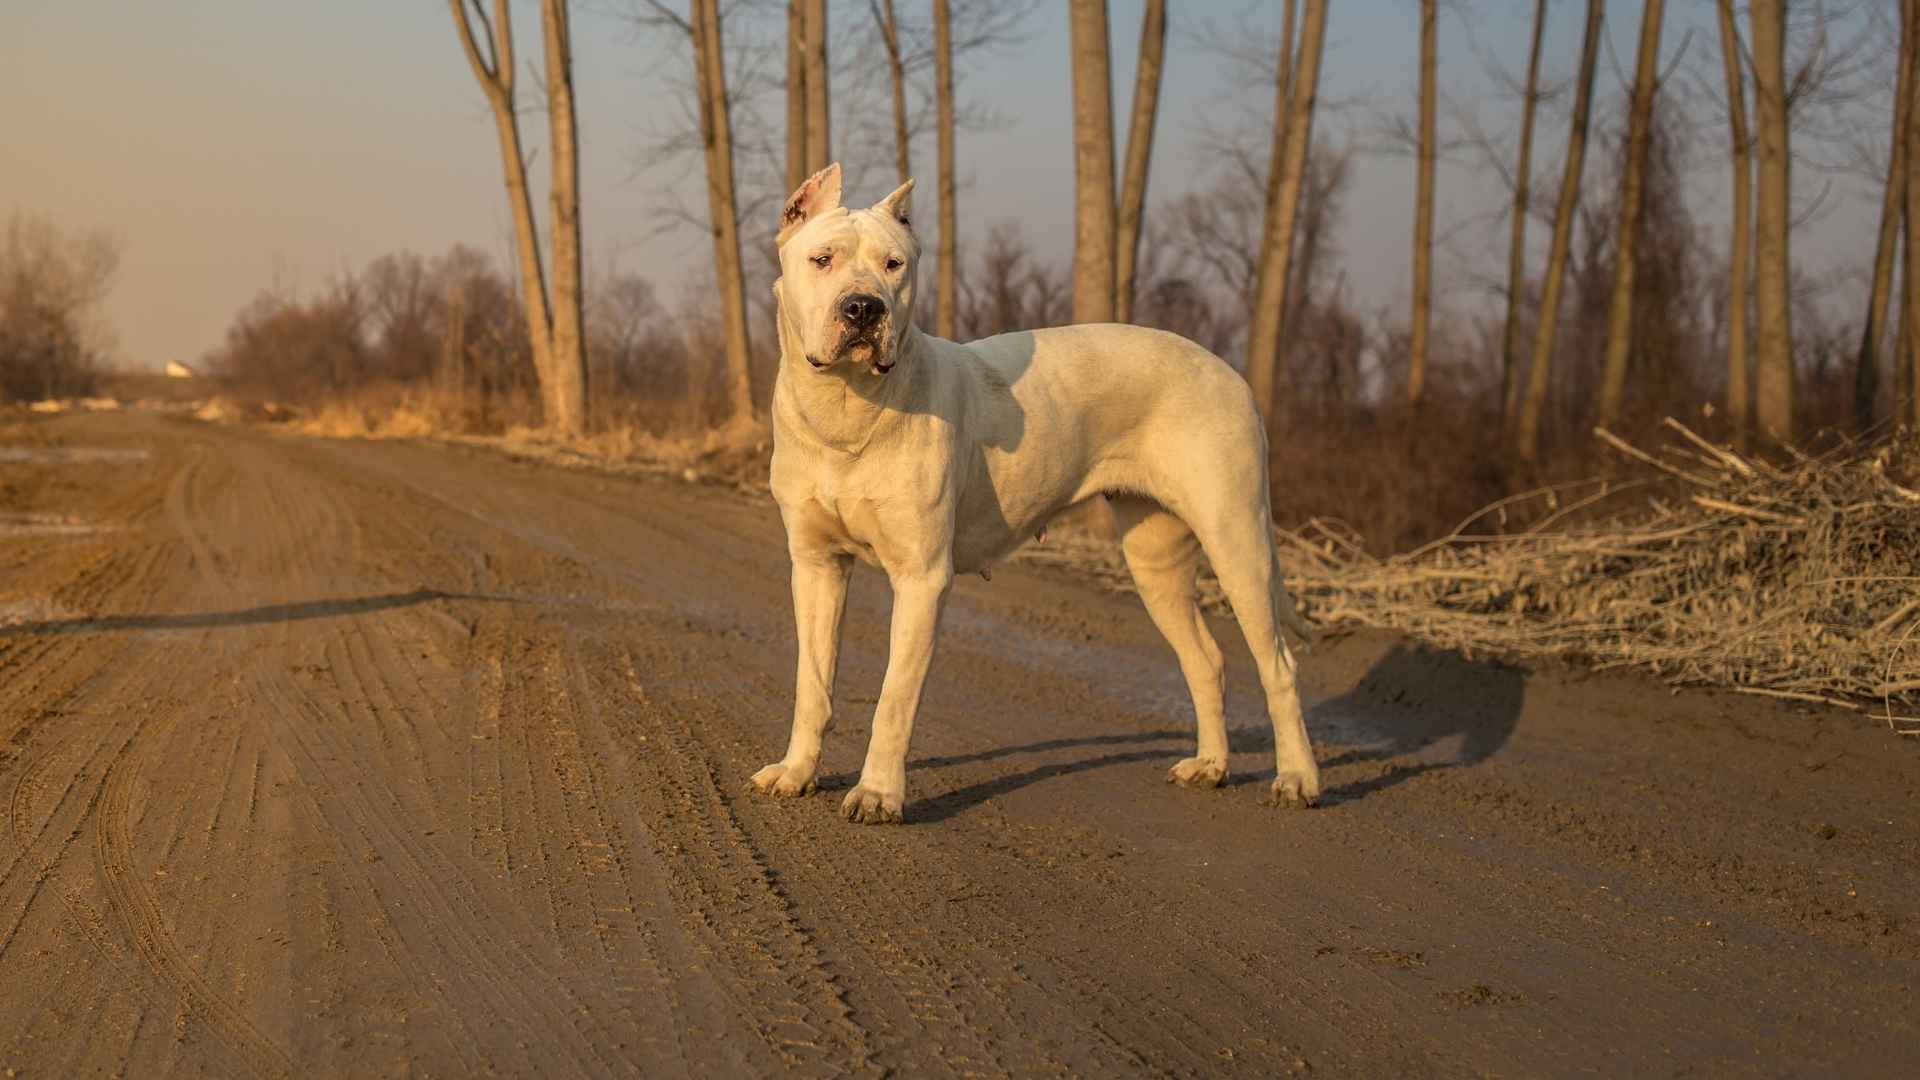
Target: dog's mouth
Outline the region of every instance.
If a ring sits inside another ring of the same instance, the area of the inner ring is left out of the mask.
[[[885,374],[894,368],[894,360],[891,356],[881,360],[881,344],[877,337],[869,335],[862,335],[848,341],[843,347],[843,355],[856,364],[865,364],[876,374]]]

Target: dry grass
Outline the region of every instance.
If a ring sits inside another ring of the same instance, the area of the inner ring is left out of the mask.
[[[1920,493],[1911,486],[1920,440],[1886,443],[1874,452],[1797,458],[1781,467],[1735,454],[1668,420],[1681,443],[1656,458],[1602,431],[1603,442],[1657,471],[1649,480],[1574,486],[1502,500],[1439,540],[1405,554],[1376,558],[1350,530],[1324,520],[1278,534],[1290,584],[1318,624],[1388,627],[1462,653],[1577,660],[1601,669],[1635,667],[1671,682],[1823,703],[1876,715],[1900,733],[1920,735],[1920,582],[1913,553],[1920,550]],[[1127,587],[1126,573],[1111,545],[1066,533],[1046,549],[1026,549],[1025,561],[1068,564],[1114,587]],[[1473,525],[1528,499],[1555,507],[1525,533],[1479,536]],[[1623,492],[1651,496],[1637,514],[1563,528],[1564,522]],[[1209,606],[1224,609],[1224,599],[1210,577],[1201,584]]]
[[[591,434],[581,438],[564,438],[539,425],[539,406],[529,398],[489,396],[467,389],[442,387],[430,382],[373,384],[348,394],[325,397],[297,418],[281,405],[221,395],[206,402],[195,415],[206,421],[291,421],[295,431],[322,438],[434,440],[486,446],[514,456],[566,467],[589,467],[621,472],[673,475],[688,482],[712,482],[732,485],[764,483],[770,440],[765,425],[752,420],[710,425],[704,412],[688,402],[607,395],[596,405]]]

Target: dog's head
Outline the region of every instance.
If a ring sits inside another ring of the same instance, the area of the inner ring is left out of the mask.
[[[849,210],[841,206],[841,168],[836,163],[809,178],[784,204],[777,243],[782,277],[774,284],[784,362],[803,360],[813,368],[824,371],[844,362],[884,374],[893,367],[902,341],[912,324],[919,244],[910,224],[911,179],[868,210]]]

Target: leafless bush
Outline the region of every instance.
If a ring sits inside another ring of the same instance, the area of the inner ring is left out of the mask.
[[[66,230],[46,218],[16,210],[9,215],[0,249],[0,399],[51,398],[89,392],[95,372],[111,344],[99,317],[97,308],[109,290],[119,264],[121,245],[116,236],[102,230]]]
[[[511,281],[475,249],[459,246],[436,258],[405,252],[380,256],[358,273],[342,274],[322,290],[304,298],[264,292],[235,317],[223,346],[208,358],[208,370],[228,377],[248,396],[294,404],[327,419],[320,427],[343,435],[427,427],[440,433],[491,434],[540,423],[539,398],[520,305]],[[592,425],[598,432],[625,425],[656,434],[688,432],[717,422],[728,410],[718,366],[724,343],[711,314],[688,301],[672,312],[657,298],[653,284],[640,276],[615,271],[588,282],[586,350],[594,397]]]
[[[1071,320],[1071,286],[1065,269],[1040,262],[1015,224],[1003,223],[994,226],[974,259],[974,265],[961,275],[957,326],[963,341],[1012,331],[1059,325]]]

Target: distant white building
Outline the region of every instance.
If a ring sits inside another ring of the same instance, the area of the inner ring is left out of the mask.
[[[177,378],[193,378],[198,377],[198,373],[188,365],[178,360],[169,360],[165,366],[165,373],[168,377]]]

